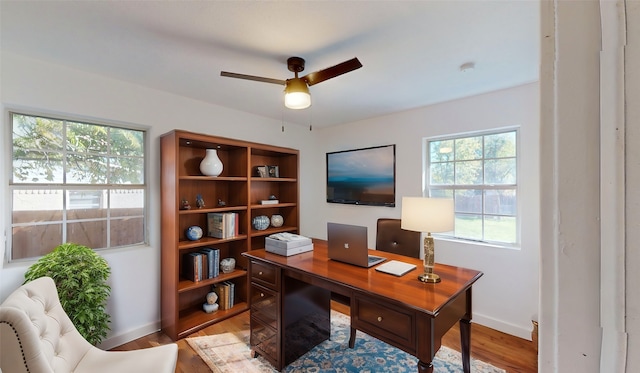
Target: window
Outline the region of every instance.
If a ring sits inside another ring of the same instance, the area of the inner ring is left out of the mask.
[[[455,227],[453,232],[447,234],[459,238],[493,243],[514,245],[519,242],[517,204],[517,129],[504,132],[482,133],[471,136],[427,139],[427,161],[426,184],[430,197],[453,198],[455,207]]]
[[[95,249],[111,248],[146,243],[145,172],[145,131],[100,124],[89,123],[15,113],[9,113],[12,132],[12,175],[9,187],[11,195],[11,225],[12,229],[9,261],[39,257],[47,253],[60,244],[72,241]]]

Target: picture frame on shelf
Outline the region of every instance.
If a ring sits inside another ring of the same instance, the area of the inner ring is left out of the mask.
[[[263,166],[256,166],[256,172],[257,176],[261,177],[278,178],[279,176],[279,166],[275,165],[265,165]]]
[[[268,166],[264,165],[266,166],[257,166],[256,169],[257,175],[264,178],[269,177]]]
[[[279,177],[279,166],[272,165],[270,166],[265,166],[267,167],[267,171],[268,177],[277,178]]]

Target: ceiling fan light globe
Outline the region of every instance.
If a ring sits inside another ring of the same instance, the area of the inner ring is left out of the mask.
[[[292,109],[305,109],[311,105],[311,99],[308,87],[305,81],[297,77],[292,79],[287,80],[286,84],[285,93],[285,107]]]
[[[285,107],[292,109],[303,109],[308,108],[311,104],[311,98],[309,94],[310,93],[300,92],[285,93]]]

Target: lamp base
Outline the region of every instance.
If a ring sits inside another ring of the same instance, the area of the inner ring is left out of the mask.
[[[433,273],[434,263],[434,242],[433,238],[430,233],[426,233],[428,234],[424,238],[424,273],[418,276],[418,280],[422,282],[429,283],[439,283],[441,280],[439,275]]]
[[[427,273],[427,272],[418,276],[418,280],[422,282],[429,283],[439,283],[441,280],[440,276],[436,274],[432,273]]]

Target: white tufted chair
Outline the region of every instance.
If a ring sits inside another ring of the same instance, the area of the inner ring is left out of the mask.
[[[23,285],[9,296],[0,306],[0,372],[11,373],[72,373],[90,372],[95,373],[105,372],[127,373],[132,372],[174,373],[177,359],[177,344],[171,344],[131,351],[105,351],[95,347],[85,340],[77,330],[61,306],[54,281],[48,277],[42,277]]]

